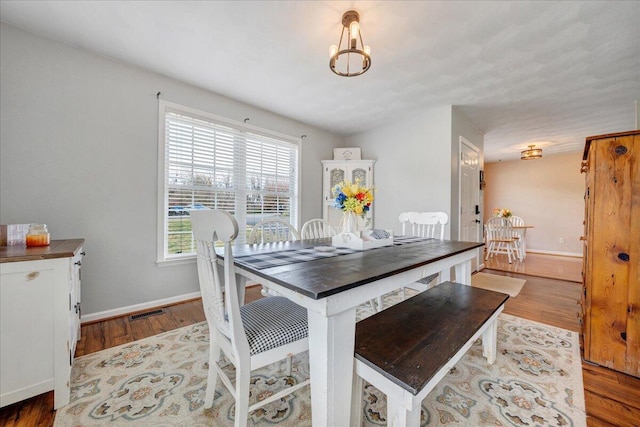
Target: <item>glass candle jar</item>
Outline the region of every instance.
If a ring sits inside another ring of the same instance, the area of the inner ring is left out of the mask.
[[[48,232],[46,224],[32,224],[29,226],[29,230],[26,236],[26,247],[47,246],[50,244],[50,235]]]

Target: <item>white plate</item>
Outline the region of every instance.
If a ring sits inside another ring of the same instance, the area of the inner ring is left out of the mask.
[[[336,250],[336,248],[332,246],[316,246],[318,247],[314,247],[314,250],[321,252],[331,252]]]

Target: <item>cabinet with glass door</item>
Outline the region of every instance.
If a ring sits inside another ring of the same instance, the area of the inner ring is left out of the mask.
[[[361,186],[370,187],[374,187],[373,176],[375,160],[322,160],[323,168],[323,219],[327,220],[337,231],[341,231],[341,226],[343,219],[343,212],[333,206],[335,199],[333,196],[332,191],[335,186],[341,182],[347,180],[353,182],[359,181]],[[363,230],[373,228],[373,211],[374,203],[371,208],[364,218],[358,217],[358,229]]]

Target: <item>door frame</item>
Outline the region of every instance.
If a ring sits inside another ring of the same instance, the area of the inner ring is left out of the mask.
[[[483,162],[481,156],[481,149],[462,136],[459,136],[458,153],[458,204],[459,208],[457,213],[458,217],[458,240],[460,240],[462,236],[462,185],[463,181],[462,176],[461,158],[463,150],[463,145],[467,146],[470,149],[478,154],[478,181],[480,178],[480,171],[483,167]],[[483,241],[483,201],[480,191],[480,186],[478,185],[474,190],[477,195],[480,213],[480,223],[477,232],[476,240],[479,242]],[[481,270],[485,267],[484,264],[483,247],[476,249],[476,260],[477,271]]]

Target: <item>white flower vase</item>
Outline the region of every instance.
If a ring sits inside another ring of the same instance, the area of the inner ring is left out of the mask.
[[[356,216],[354,212],[344,212],[342,224],[342,233],[349,233],[356,234],[358,227],[358,221]]]

